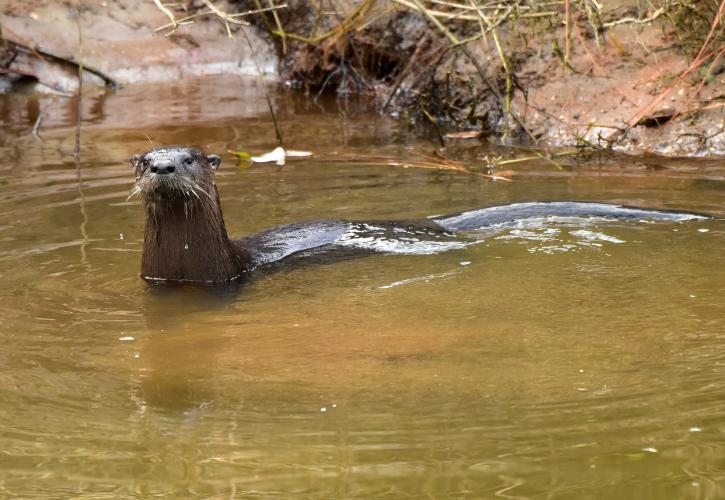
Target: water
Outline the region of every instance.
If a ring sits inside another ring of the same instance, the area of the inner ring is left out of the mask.
[[[436,144],[411,137],[404,124],[348,107],[279,92],[275,97],[288,147],[313,151],[317,157],[277,165],[237,166],[226,149],[261,153],[275,148],[274,134],[254,82],[212,79],[169,86],[141,86],[85,98],[80,170],[73,161],[75,102],[0,95],[0,282],[0,496],[18,498],[212,497],[217,498],[725,498],[725,255],[723,222],[654,223],[572,219],[540,220],[469,236],[477,243],[426,255],[381,255],[286,268],[256,276],[238,294],[217,296],[193,289],[170,292],[149,290],[138,277],[144,218],[138,200],[126,201],[134,177],[127,159],[154,144],[193,143],[224,155],[218,182],[230,234],[239,235],[290,222],[317,218],[394,219],[452,213],[500,203],[540,200],[592,200],[723,214],[724,163],[615,158],[529,162],[506,166],[511,183],[458,172],[387,166],[382,158],[406,161],[420,153],[431,155]],[[515,154],[463,143],[449,147],[447,156],[475,169],[487,156]],[[39,109],[48,105],[39,142],[29,134]]]

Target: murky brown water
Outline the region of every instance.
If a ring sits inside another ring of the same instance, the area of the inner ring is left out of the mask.
[[[126,201],[133,179],[128,157],[154,143],[195,143],[217,153],[233,148],[260,153],[275,147],[273,132],[254,82],[211,79],[179,86],[141,87],[85,98],[80,171],[73,162],[74,102],[58,99],[47,109],[40,143],[29,134],[41,103],[23,96],[0,96],[0,341],[0,496],[23,498],[187,497],[270,498],[724,498],[725,490],[725,225],[717,221],[670,224],[574,222],[507,230],[466,249],[426,256],[382,255],[285,270],[252,280],[237,296],[215,297],[193,290],[164,294],[149,291],[138,277],[143,221],[138,200]],[[288,147],[313,150],[319,156],[282,166],[239,167],[225,154],[218,182],[230,233],[239,235],[286,222],[318,218],[368,219],[418,217],[517,201],[546,200],[596,200],[724,214],[725,163],[621,159],[523,163],[510,167],[513,182],[495,182],[462,173],[391,167],[360,159],[373,155],[408,159],[435,146],[412,137],[400,122],[280,93],[277,99]],[[471,145],[449,147],[448,156],[476,167],[485,154],[513,154]]]

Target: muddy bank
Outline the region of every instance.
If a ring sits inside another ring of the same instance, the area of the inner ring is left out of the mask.
[[[219,74],[257,74],[250,43],[262,72],[312,96],[331,91],[342,97],[359,94],[368,95],[377,109],[421,126],[446,141],[461,131],[474,140],[531,144],[547,147],[578,147],[679,156],[716,156],[725,154],[725,106],[722,20],[716,14],[723,4],[704,2],[700,25],[688,28],[709,35],[688,38],[672,12],[639,10],[629,1],[607,10],[586,11],[578,4],[561,3],[477,4],[407,0],[357,2],[342,0],[320,4],[299,0],[264,8],[271,11],[241,16],[262,6],[251,0],[222,2],[192,1],[166,6],[149,1],[127,0],[81,6],[79,23],[78,8],[74,3],[6,2],[0,17],[5,42],[0,51],[0,64],[13,79],[34,77],[53,92],[73,93],[77,86],[78,61],[84,60],[87,82],[102,85],[171,80],[190,75]],[[252,23],[242,31],[241,20]]]
[[[283,28],[271,29],[281,58],[280,74],[289,84],[316,92],[332,89],[342,95],[358,92],[373,94],[378,109],[427,125],[440,137],[453,130],[471,133],[454,135],[498,141],[560,147],[602,148],[631,153],[652,153],[675,156],[713,156],[725,154],[725,95],[722,90],[725,83],[725,29],[722,20],[725,2],[706,1],[641,11],[634,2],[620,2],[616,7],[604,9],[592,4],[546,3],[487,3],[404,0],[388,2],[336,2],[334,12],[326,16],[305,1],[291,2],[289,8],[279,13],[275,23]],[[262,19],[258,26],[270,25],[270,19]]]

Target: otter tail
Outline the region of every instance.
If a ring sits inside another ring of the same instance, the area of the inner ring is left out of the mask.
[[[547,217],[599,217],[613,219],[679,221],[711,219],[707,215],[689,212],[646,209],[603,203],[573,202],[529,202],[490,207],[448,216],[435,217],[431,219],[449,231],[472,231],[496,225],[528,219]]]

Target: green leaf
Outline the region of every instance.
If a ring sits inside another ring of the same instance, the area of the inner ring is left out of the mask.
[[[228,152],[236,157],[241,160],[250,160],[251,156],[248,152],[242,151],[232,150],[228,150]]]

